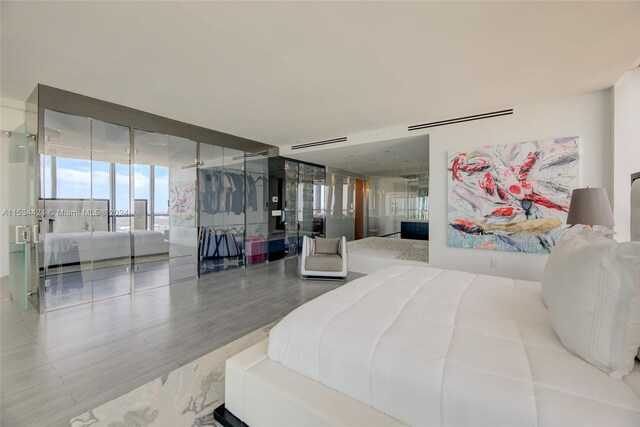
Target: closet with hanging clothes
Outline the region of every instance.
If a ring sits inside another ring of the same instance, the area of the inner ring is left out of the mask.
[[[212,272],[245,266],[245,200],[247,192],[246,185],[244,151],[205,144],[200,144],[200,158],[198,170],[199,186],[198,192],[199,198],[199,241],[200,275]]]

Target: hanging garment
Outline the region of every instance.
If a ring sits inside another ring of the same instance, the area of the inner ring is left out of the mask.
[[[237,241],[234,234],[229,231],[221,229],[212,229],[203,227],[200,231],[200,256],[204,258],[211,258],[234,257],[242,255],[242,247]]]
[[[229,178],[229,182],[231,183],[231,189],[227,194],[227,213],[232,212],[233,212],[233,201],[237,190],[236,189],[236,178],[235,174],[229,173],[224,174]]]
[[[212,179],[212,192],[211,196],[212,212],[214,215],[220,211],[220,194],[222,190],[222,187],[220,173],[219,171],[211,171]]]
[[[258,208],[257,203],[257,197],[256,184],[254,179],[252,175],[247,175],[247,207],[253,210],[253,211],[257,211]]]
[[[231,211],[236,214],[240,214],[244,213],[244,174],[232,174],[234,185],[234,190],[232,196]]]
[[[200,211],[208,213],[213,213],[212,204],[212,176],[211,171],[202,168],[199,172],[200,183],[198,193],[199,193],[200,207]]]
[[[230,179],[226,173],[221,173],[220,176],[221,186],[222,190],[220,193],[219,201],[220,200],[219,212],[228,212],[231,192],[232,188]]]

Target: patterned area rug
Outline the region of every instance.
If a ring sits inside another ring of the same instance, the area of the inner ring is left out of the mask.
[[[429,258],[428,241],[422,240],[401,239],[374,237],[370,237],[359,240],[347,242],[348,250],[350,254],[359,252],[372,253],[377,250],[381,254],[389,254],[389,257],[397,259],[423,262],[427,263]]]
[[[224,377],[225,361],[230,357],[267,338],[270,330],[278,321],[250,333],[204,356],[130,392],[70,420],[70,427],[135,427],[158,426],[220,426],[213,418],[213,410],[224,402]]]

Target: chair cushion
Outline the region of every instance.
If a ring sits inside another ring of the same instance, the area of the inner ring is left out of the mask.
[[[338,254],[338,249],[340,238],[324,238],[316,237],[315,240],[315,249],[314,253],[319,254]]]
[[[339,255],[333,254],[334,255],[324,254],[315,254],[306,257],[305,262],[305,269],[313,271],[342,271],[342,259]]]

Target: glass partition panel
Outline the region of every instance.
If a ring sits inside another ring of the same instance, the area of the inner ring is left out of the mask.
[[[133,252],[136,290],[163,286],[197,276],[196,179],[196,166],[197,144],[191,140],[150,132],[134,130],[134,163],[131,168],[133,176]]]
[[[30,231],[35,223],[33,216],[24,214],[32,205],[29,200],[30,172],[30,164],[29,142],[24,132],[1,132],[3,179],[11,176],[11,184],[4,187],[5,181],[2,189],[6,202],[7,211],[3,212],[1,220],[2,226],[3,245],[8,254],[8,268],[11,300],[25,310],[28,308],[27,292],[30,288],[31,268],[31,256],[30,243],[17,240],[18,232],[26,230]]]
[[[297,162],[285,161],[285,171],[284,207],[283,211],[285,235],[285,256],[292,256],[298,254],[298,249],[301,245],[299,240],[298,203],[298,189],[299,171]]]
[[[246,184],[245,201],[246,211],[246,242],[245,246],[246,250],[246,260],[247,264],[254,264],[267,261],[268,253],[269,209],[268,182],[269,177],[268,168],[268,159],[265,153],[256,155],[247,155],[245,160],[246,170]]]
[[[285,163],[284,158],[277,156],[268,157],[268,172],[269,176],[267,189],[268,195],[267,201],[268,207],[268,228],[269,228],[267,249],[269,262],[284,258],[286,254],[285,235],[285,227],[283,211],[285,200]]]
[[[428,174],[418,174],[413,176],[395,177],[370,177],[369,208],[369,236],[400,237],[402,222],[429,222]]]
[[[93,250],[93,298],[97,299],[130,293],[131,287],[130,271],[131,261],[131,238],[128,225],[119,229],[115,223],[117,218],[128,218],[130,211],[129,203],[126,198],[121,201],[119,210],[113,208],[115,199],[113,194],[118,195],[114,165],[121,164],[128,168],[130,147],[129,128],[92,119],[92,153],[91,164],[92,212],[90,227],[92,232]]]
[[[199,233],[200,259],[200,273],[204,274],[244,265],[245,214],[244,210],[245,196],[244,152],[202,143],[200,147],[199,182],[199,197],[200,227]]]
[[[229,148],[224,148],[224,170],[226,177],[231,183],[230,195],[228,195],[227,212],[224,218],[224,227],[228,236],[232,236],[232,238],[227,238],[227,243],[229,247],[229,257],[227,261],[227,268],[232,268],[244,266],[245,244],[245,165],[244,152],[242,151]],[[237,253],[234,257],[234,252]]]
[[[49,310],[91,301],[93,297],[93,219],[91,215],[92,209],[92,126],[91,119],[45,110],[43,146],[41,152],[41,174],[43,182],[40,204],[46,214],[42,217],[41,226],[40,263],[41,277],[44,282],[44,298],[46,309]]]
[[[313,237],[320,236],[324,236],[324,222],[325,218],[324,199],[325,169],[321,167],[300,163],[299,166],[299,176],[297,206],[298,212],[297,219],[299,226],[299,236],[301,241],[303,236]]]
[[[349,240],[354,240],[355,236],[355,178],[339,170],[327,168],[326,172],[325,197],[325,204],[327,209],[325,231],[327,237],[339,237],[344,236]]]

